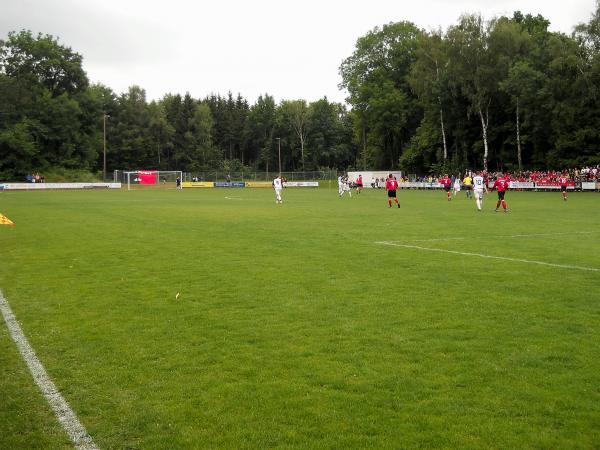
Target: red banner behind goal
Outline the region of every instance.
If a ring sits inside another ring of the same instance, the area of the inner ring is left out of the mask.
[[[138,172],[139,184],[152,185],[157,183],[157,171],[140,171]]]

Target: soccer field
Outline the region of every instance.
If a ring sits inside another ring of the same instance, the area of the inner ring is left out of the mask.
[[[398,191],[402,209],[388,208],[384,191],[367,190],[350,198],[338,198],[337,189],[284,189],[284,205],[276,205],[271,189],[204,189],[145,191],[0,192],[0,209],[16,226],[0,226],[0,287],[40,361],[99,448],[395,448],[598,448],[600,436],[600,194],[573,192],[565,203],[559,193],[508,192],[509,214],[494,213],[496,194],[486,195],[483,213],[476,212],[474,202],[461,195],[448,203],[443,192]],[[5,325],[0,320],[0,448],[71,448],[70,441],[34,382]]]

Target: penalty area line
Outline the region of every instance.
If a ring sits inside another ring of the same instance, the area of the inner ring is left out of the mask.
[[[99,450],[84,427],[50,378],[45,369],[33,350],[16,319],[8,302],[0,290],[0,310],[11,336],[29,369],[35,382],[38,386],[64,429],[77,449],[84,450]]]
[[[600,272],[600,269],[581,266],[557,264],[540,261],[506,257],[459,251],[435,248],[425,247],[415,245],[405,244],[389,241],[379,241],[374,244],[407,248],[433,252],[455,254],[465,256],[472,256],[490,259],[495,259],[516,262],[546,266],[558,268],[588,271],[595,272]]]

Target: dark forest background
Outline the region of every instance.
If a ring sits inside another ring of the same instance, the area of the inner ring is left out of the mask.
[[[251,104],[239,94],[213,95],[199,99],[186,94],[169,94],[156,101],[147,101],[144,88],[133,85],[122,95],[101,84],[90,84],[82,65],[83,57],[52,36],[24,31],[11,32],[0,44],[0,179],[19,179],[32,172],[69,171],[99,175],[103,169],[104,127],[106,123],[107,169],[148,169],[196,171],[277,171],[279,142],[285,171],[333,169],[399,169],[418,174],[486,168],[493,170],[556,169],[600,164],[600,0],[587,23],[576,25],[571,35],[549,31],[549,21],[543,17],[515,12],[512,17],[498,17],[487,21],[479,15],[466,14],[446,30],[425,31],[406,21],[379,26],[357,40],[353,54],[340,63],[341,88],[348,90],[347,105],[331,102],[325,97],[312,103],[301,99],[275,101],[267,92]]]

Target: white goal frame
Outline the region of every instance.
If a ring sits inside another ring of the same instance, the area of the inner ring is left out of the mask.
[[[126,176],[127,184],[127,189],[128,191],[132,190],[132,184],[135,185],[138,183],[132,183],[133,179],[132,180],[132,176],[137,176],[141,172],[155,172],[157,177],[157,183],[154,185],[142,185],[151,187],[153,186],[160,187],[161,183],[161,175],[175,175],[179,178],[180,182],[179,186],[176,185],[175,188],[180,189],[182,188],[183,176],[183,171],[163,171],[147,169],[143,169],[145,170],[125,171],[121,172]]]

